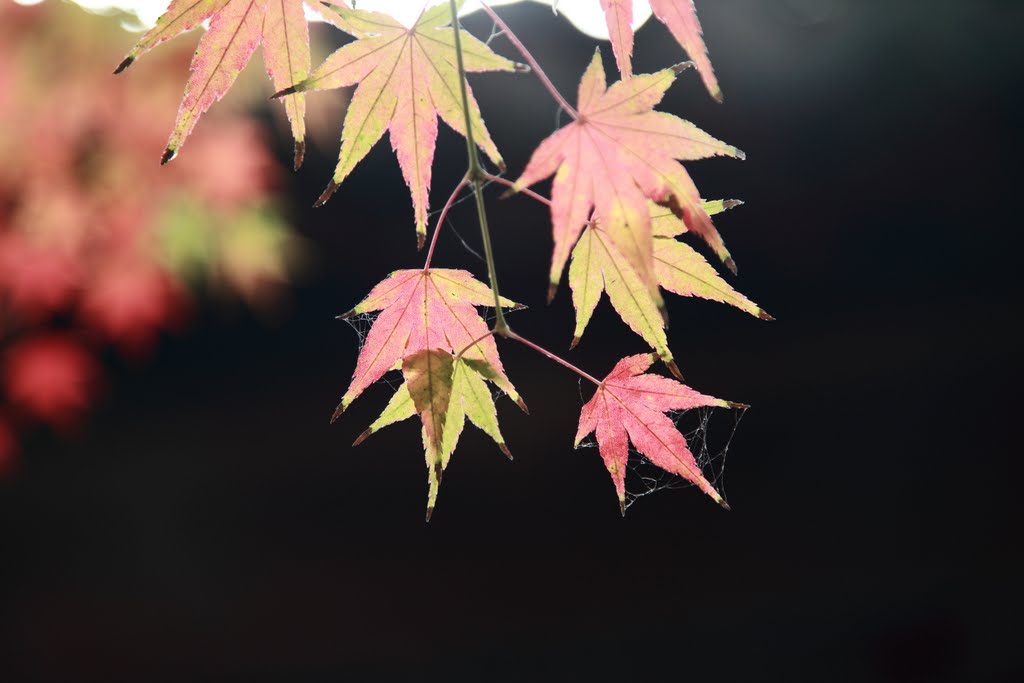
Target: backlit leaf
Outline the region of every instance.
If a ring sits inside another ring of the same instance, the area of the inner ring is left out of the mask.
[[[491,368],[483,362],[468,360],[463,356],[454,362],[452,396],[445,428],[443,455],[443,465],[447,466],[448,459],[457,446],[466,418],[493,439],[508,458],[512,457],[501,434],[497,418],[497,411],[489,388],[484,381],[486,377],[494,376]]]
[[[269,76],[276,90],[280,90],[304,79],[308,76],[311,64],[309,33],[302,0],[268,0],[263,29],[263,58]],[[299,93],[282,98],[295,142],[294,168],[298,169],[303,161],[305,145],[305,95]]]
[[[685,49],[691,60],[693,60],[708,91],[716,101],[722,102],[722,93],[708,55],[693,0],[649,0],[654,15],[667,26],[680,45]]]
[[[257,48],[262,44],[267,72],[276,89],[280,89],[305,78],[310,68],[309,36],[302,0],[173,0],[167,10],[131,50],[114,72],[120,73],[151,48],[209,20],[209,28],[200,40],[192,62],[188,82],[162,162],[166,163],[176,155],[202,115],[228,91]],[[295,141],[295,168],[301,165],[304,152],[305,126],[304,122],[305,104],[301,93],[286,98],[284,103]]]
[[[453,356],[444,349],[426,349],[405,357],[402,366],[405,383],[416,411],[421,416],[423,441],[428,472],[429,489],[426,518],[430,519],[435,503],[443,471],[443,443],[445,423],[452,394]]]
[[[707,89],[714,99],[721,102],[722,94],[709,59],[693,0],[648,0],[654,15],[669,28],[676,40],[694,62]],[[601,0],[601,6],[604,12],[610,38],[618,67],[623,78],[629,78],[632,74],[631,60],[634,39],[632,27],[632,0]]]
[[[457,132],[466,135],[450,9],[448,2],[426,9],[412,28],[407,28],[388,15],[330,5],[331,22],[358,39],[337,50],[305,80],[277,95],[358,85],[346,113],[339,160],[330,184],[316,203],[323,204],[387,130],[413,200],[417,236],[421,247],[425,234],[438,115]],[[465,32],[461,32],[466,71],[515,70],[516,64],[495,54],[481,42]],[[467,88],[474,140],[494,163],[503,167],[503,160],[482,121],[476,100]]]
[[[595,432],[601,456],[613,480],[621,511],[625,513],[625,477],[630,443],[654,465],[691,482],[724,507],[728,507],[721,496],[704,476],[684,437],[664,413],[668,411],[685,410],[703,406],[735,407],[739,405],[701,394],[675,380],[645,373],[657,356],[645,354],[625,358],[619,362],[601,383],[591,400],[583,406],[575,440],[576,446],[588,434]]]
[[[664,321],[649,290],[607,234],[597,225],[592,225],[585,230],[574,249],[569,274],[569,281],[577,314],[572,347],[578,343],[603,292],[607,292],[613,306],[625,323],[648,342],[662,360],[677,372],[664,330]]]
[[[660,287],[682,296],[694,296],[731,305],[762,319],[771,320],[771,316],[749,299],[732,288],[700,254],[686,243],[669,238],[656,237],[654,241],[655,269]]]
[[[645,340],[678,378],[679,373],[668,345],[663,320],[657,309],[657,304],[632,267],[595,220],[586,228],[573,250],[569,274],[569,281],[576,310],[576,325],[572,347],[579,342],[602,295],[606,290],[613,306],[625,323]],[[730,286],[701,255],[688,245],[671,237],[687,232],[685,225],[668,210],[650,202],[655,270],[658,286],[682,296],[693,296],[730,304],[762,319],[771,320],[771,316]],[[702,205],[709,214],[714,214],[741,203],[735,200],[715,200]]]
[[[424,422],[423,432],[430,490],[428,497],[428,518],[436,502],[437,491],[443,474],[458,443],[467,419],[491,437],[508,458],[512,457],[500,432],[495,405],[485,379],[494,379],[495,373],[487,364],[460,357],[452,359],[451,355],[440,350],[419,351],[404,359],[401,367],[407,379],[396,391],[382,413],[356,441],[356,446],[372,434],[389,425],[419,414],[424,418],[423,405],[430,410],[430,423]],[[425,383],[431,375],[439,384],[435,391],[437,402],[433,405],[415,401],[413,392],[419,391],[422,399]],[[439,425],[435,409],[442,406],[443,391],[448,393],[448,401],[441,418],[443,425]],[[424,369],[428,362],[433,364],[434,375],[425,374]],[[450,377],[444,373],[450,365]],[[416,380],[417,384],[410,381],[410,377]],[[441,430],[439,439],[437,429]]]
[[[492,381],[515,400],[520,401],[518,393],[505,375],[493,336],[487,336],[488,328],[474,307],[493,305],[493,296],[489,288],[476,280],[466,270],[432,269],[425,271],[421,269],[396,271],[376,286],[364,300],[343,317],[377,311],[381,312],[372,325],[358,359],[352,381],[335,412],[335,419],[369,386],[378,380],[401,359],[420,351],[431,349],[442,349],[454,354],[462,353],[468,361],[482,361],[493,369]],[[513,302],[503,298],[502,305],[510,308],[517,305]]]
[[[599,0],[605,16],[611,43],[618,68],[623,79],[628,78],[632,76],[631,60],[633,51],[634,35],[632,26],[633,14],[632,10],[633,0]]]
[[[592,213],[650,290],[653,298],[660,303],[654,270],[652,227],[648,199],[670,208],[688,228],[709,243],[722,260],[732,267],[732,260],[710,218],[688,173],[678,161],[721,155],[743,158],[742,152],[714,138],[682,119],[652,110],[677,75],[675,68],[633,77],[606,87],[600,55],[597,51],[580,84],[579,118],[544,140],[535,151],[514,189],[521,189],[554,174],[552,189],[552,215],[554,250],[549,282],[556,287],[569,254]]]

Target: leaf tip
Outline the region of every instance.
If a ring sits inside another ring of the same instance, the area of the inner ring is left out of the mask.
[[[499,199],[506,199],[514,195],[519,193],[525,187],[517,181],[510,186],[500,195],[499,194]]]
[[[514,459],[506,444],[504,443],[499,443],[498,446],[502,453],[511,461]]]
[[[551,304],[557,293],[558,287],[558,283],[549,283],[549,286],[547,294],[547,304]]]
[[[528,415],[530,414],[529,410],[527,406],[521,397],[517,397],[516,402],[517,406],[521,409],[522,412]]]
[[[331,425],[341,416],[346,409],[348,404],[344,398],[342,400],[335,409],[330,421]]]
[[[367,438],[374,433],[372,429],[367,429],[352,443],[352,447],[355,447],[361,444]]]
[[[746,153],[742,150],[738,148],[732,147],[734,158],[741,160],[746,160]]]
[[[513,72],[523,74],[529,73],[533,70],[531,68],[528,64],[518,63],[513,63]]]
[[[296,93],[297,89],[295,85],[293,85],[276,92],[270,96],[270,100],[277,99]]]
[[[738,269],[734,260],[731,256],[726,256],[724,259],[724,265],[734,276],[738,274]]]
[[[305,141],[301,140],[297,140],[295,143],[293,162],[293,169],[297,172],[301,167],[304,161],[305,149]]]
[[[426,241],[426,237],[425,233],[417,232],[417,251],[422,251],[425,245]]]
[[[723,499],[719,499],[718,502],[721,507],[727,511],[731,511],[731,506]]]
[[[580,336],[574,336],[570,344],[569,350],[570,349],[571,350],[575,349],[578,344],[580,340]]]
[[[174,158],[177,154],[177,149],[173,147],[169,147],[165,149],[160,161],[160,165],[165,165]]]
[[[680,381],[683,381],[683,377],[676,363],[673,359],[669,358],[670,359],[663,359],[665,364],[668,368],[673,376]]]
[[[727,401],[726,402],[727,407],[734,409],[750,409],[751,405],[737,402]]]
[[[715,90],[710,93],[712,98],[717,103],[722,104],[724,100],[723,94],[720,88],[716,88]]]
[[[430,522],[434,507],[433,505],[428,505],[427,510],[426,508],[425,522],[429,523]]]
[[[330,198],[338,188],[340,186],[332,179],[326,188],[314,204],[315,209],[316,208],[323,206]]]
[[[678,63],[670,67],[674,74],[677,75],[690,68],[694,67],[694,63],[691,61],[684,62]]]
[[[626,509],[625,499],[621,498],[619,500],[620,513],[623,518],[625,517]]]
[[[736,199],[730,199],[722,201],[723,210],[728,210],[744,205],[744,201]]]
[[[115,75],[119,74],[129,67],[135,60],[134,56],[129,55],[119,64],[113,72],[114,76]]]
[[[758,318],[762,320],[771,322],[777,320],[771,315],[762,309],[758,309]]]

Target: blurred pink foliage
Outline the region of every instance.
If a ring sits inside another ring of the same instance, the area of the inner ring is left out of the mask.
[[[81,418],[97,388],[100,373],[98,362],[88,349],[64,333],[37,333],[14,344],[4,351],[3,377],[9,403],[18,409],[61,429],[72,429]]]
[[[259,296],[284,286],[297,244],[270,203],[281,174],[258,124],[239,112],[213,111],[180,159],[166,168],[158,164],[191,50],[186,44],[166,47],[138,67],[140,78],[112,79],[110,72],[134,37],[119,29],[117,19],[93,16],[65,3],[47,2],[30,8],[0,2],[0,367],[0,475],[12,469],[19,432],[40,422],[62,430],[78,424],[94,398],[103,372],[95,354],[108,344],[136,358],[150,352],[161,331],[180,325],[189,310],[189,283],[198,276],[259,306]]]

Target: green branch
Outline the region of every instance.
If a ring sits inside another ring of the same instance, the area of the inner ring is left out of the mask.
[[[468,165],[467,177],[474,193],[490,284],[495,300],[495,314],[494,333],[503,336],[507,335],[510,329],[505,319],[502,307],[491,240],[482,192],[482,182],[485,176],[481,167],[472,128],[466,81],[466,71],[464,65],[456,0],[449,0],[453,26],[463,112],[466,130]]]

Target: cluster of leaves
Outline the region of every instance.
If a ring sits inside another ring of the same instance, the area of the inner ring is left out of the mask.
[[[192,156],[177,168],[161,170],[152,160],[162,147],[164,114],[177,98],[175,68],[182,61],[180,49],[149,65],[146,82],[110,81],[104,65],[117,58],[116,45],[122,34],[115,22],[58,2],[25,7],[0,4],[0,65],[17,65],[0,73],[0,160],[0,318],[0,471],[11,465],[19,433],[41,422],[62,430],[76,426],[94,399],[104,374],[98,355],[108,348],[136,359],[148,353],[162,330],[180,325],[190,307],[192,283],[236,293],[257,307],[285,284],[294,239],[268,201],[281,173],[254,122],[236,115],[215,117],[195,141]]]
[[[468,417],[507,453],[488,382],[526,408],[502,367],[495,341],[499,337],[521,341],[594,382],[598,389],[581,414],[577,440],[594,431],[621,505],[625,500],[624,477],[629,442],[654,464],[694,483],[718,502],[725,503],[700,471],[682,436],[663,413],[698,406],[736,406],[696,392],[677,381],[645,372],[658,357],[679,377],[666,336],[667,314],[661,290],[723,302],[766,320],[769,315],[733,289],[694,248],[677,238],[692,232],[735,274],[734,262],[711,217],[740,203],[734,200],[705,201],[682,163],[713,156],[743,157],[743,153],[674,115],[654,110],[678,75],[694,64],[711,96],[720,101],[722,95],[709,60],[692,0],[651,0],[651,8],[693,60],[649,74],[633,74],[632,0],[601,0],[621,78],[608,86],[599,50],[582,77],[575,109],[560,96],[520,42],[490,9],[484,6],[573,120],[540,143],[509,193],[525,193],[550,205],[554,247],[549,277],[552,297],[570,260],[569,279],[577,314],[573,346],[579,341],[604,291],[621,317],[655,353],[625,358],[601,381],[510,331],[501,309],[517,305],[497,293],[483,204],[478,202],[491,279],[490,289],[466,271],[431,268],[432,247],[423,268],[393,272],[347,315],[379,312],[360,354],[351,383],[335,413],[336,419],[364,390],[390,370],[401,371],[404,380],[381,415],[357,441],[394,422],[419,415],[429,476],[428,517],[434,506],[441,477]],[[462,2],[426,2],[418,20],[408,27],[385,14],[325,3],[324,19],[354,38],[311,71],[302,0],[174,0],[167,12],[121,63],[120,72],[150,47],[210,19],[193,61],[186,91],[163,161],[172,159],[209,105],[224,95],[259,44],[263,46],[267,70],[292,122],[297,166],[302,159],[304,92],[356,86],[345,117],[338,165],[318,205],[330,197],[386,131],[411,193],[416,234],[421,248],[427,235],[427,214],[438,117],[469,140],[470,170],[450,201],[467,185],[478,193],[485,175],[476,159],[475,145],[503,172],[505,167],[464,76],[467,72],[532,70],[493,52],[489,46],[459,28],[453,13]],[[553,175],[550,201],[527,188]],[[490,331],[477,309],[496,305],[497,322]]]

